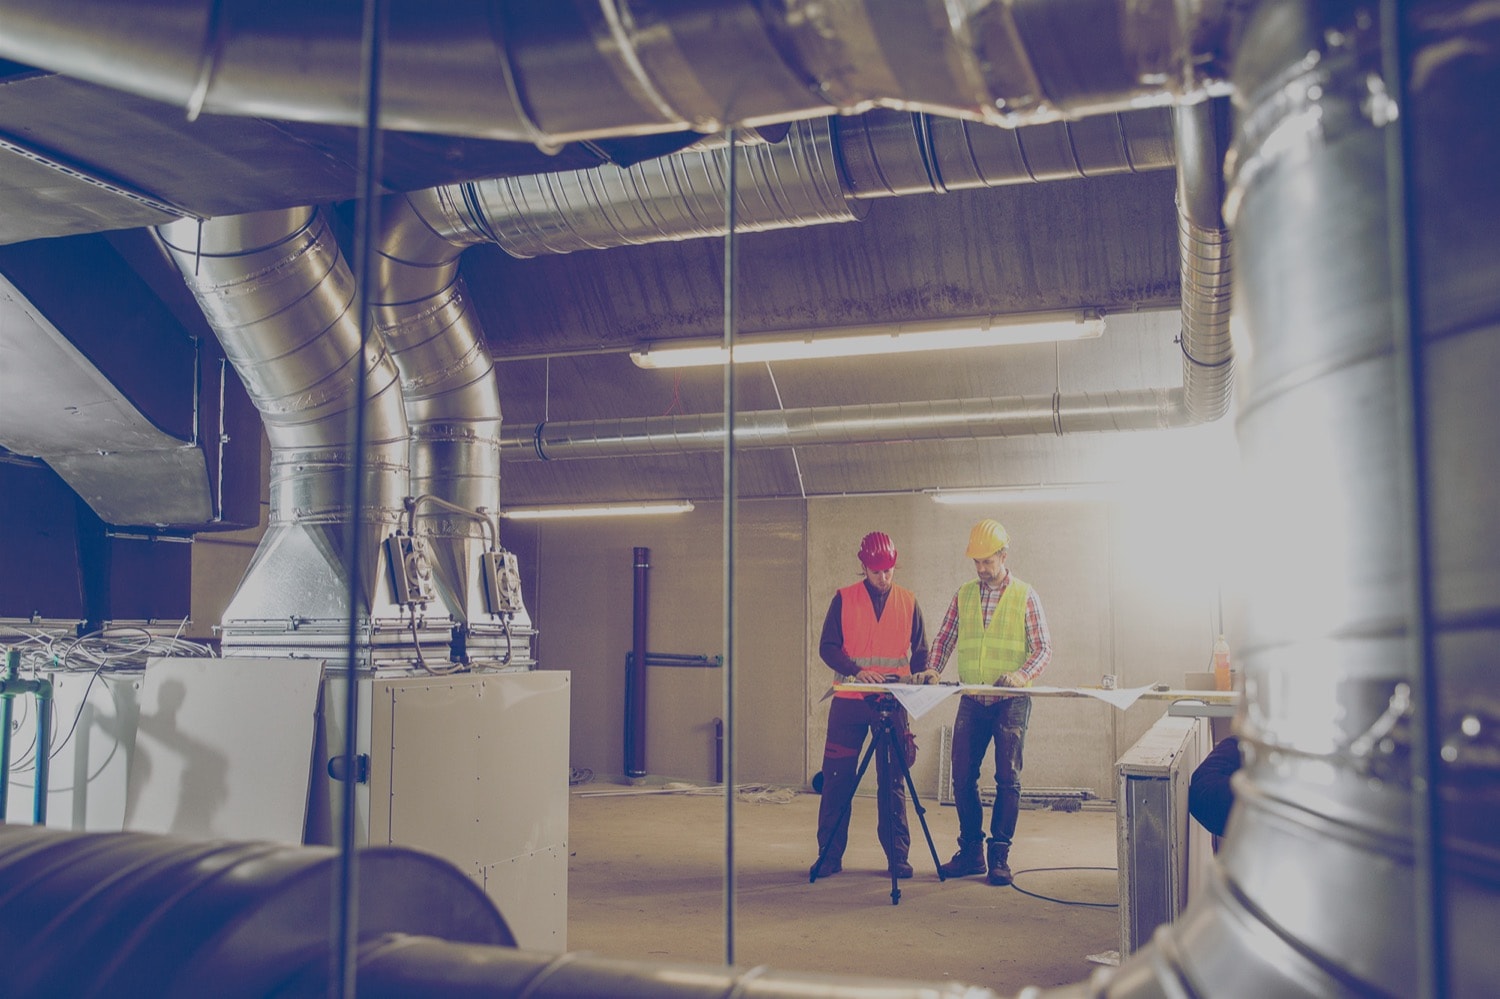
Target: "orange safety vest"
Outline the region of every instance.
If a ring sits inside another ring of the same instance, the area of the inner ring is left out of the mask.
[[[916,599],[910,590],[893,585],[878,620],[866,584],[862,581],[841,589],[841,623],[844,651],[862,668],[897,677],[910,675],[910,643]],[[866,695],[857,691],[840,691],[834,696],[857,699]]]

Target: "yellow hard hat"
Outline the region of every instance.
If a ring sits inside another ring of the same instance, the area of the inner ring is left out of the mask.
[[[967,558],[978,559],[990,557],[1008,546],[1008,535],[1005,529],[997,520],[986,519],[975,524],[971,531],[966,552]]]

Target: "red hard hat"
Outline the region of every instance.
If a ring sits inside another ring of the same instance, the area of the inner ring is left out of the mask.
[[[897,551],[893,541],[885,532],[870,532],[862,539],[858,554],[859,559],[866,568],[875,571],[883,571],[893,567],[897,559]]]

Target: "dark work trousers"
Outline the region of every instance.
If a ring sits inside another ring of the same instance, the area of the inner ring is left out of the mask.
[[[1023,746],[1031,709],[1031,698],[1027,696],[1001,696],[985,702],[967,695],[962,697],[955,719],[952,750],[952,777],[954,797],[960,825],[959,843],[963,846],[983,844],[983,811],[978,789],[978,779],[985,752],[993,739],[994,745],[996,796],[991,818],[990,833],[992,841],[1009,846],[1012,841],[1018,817],[1020,798],[1020,776],[1023,764]]]
[[[817,835],[820,854],[830,866],[841,860],[847,843],[850,814],[858,765],[867,734],[880,715],[874,704],[886,694],[857,699],[834,697],[830,710],[822,770],[823,778]],[[910,839],[906,809],[906,792],[904,776],[894,756],[877,747],[874,756],[877,783],[878,837],[891,862],[905,862],[908,858]],[[904,709],[897,704],[889,715],[895,737],[890,748],[892,754],[904,752],[907,717]],[[823,848],[832,841],[825,855]]]

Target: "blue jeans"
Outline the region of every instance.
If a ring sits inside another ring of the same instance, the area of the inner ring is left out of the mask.
[[[1019,813],[1020,787],[1024,741],[1031,710],[1031,698],[1027,696],[1002,696],[986,702],[966,695],[961,698],[955,721],[951,759],[953,791],[960,824],[959,846],[977,845],[984,843],[983,810],[978,790],[980,768],[990,743],[994,743],[996,794],[990,825],[990,840],[1008,846],[1012,841]]]

